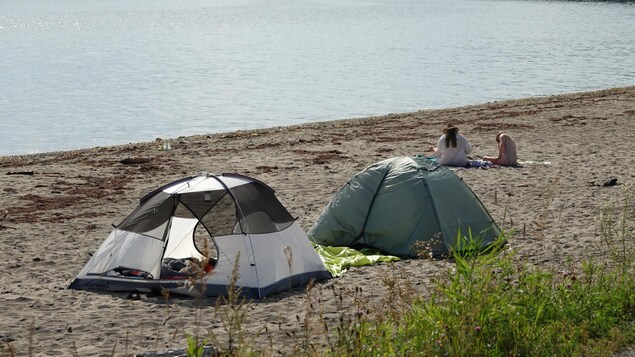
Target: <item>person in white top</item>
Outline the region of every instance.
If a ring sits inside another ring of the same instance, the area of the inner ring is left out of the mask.
[[[430,150],[434,152],[438,163],[448,166],[467,166],[471,161],[466,157],[473,151],[467,139],[463,135],[459,134],[459,129],[450,124],[442,130],[444,134],[439,139],[436,147],[430,146]]]
[[[515,166],[518,164],[517,159],[516,145],[512,137],[502,132],[499,132],[496,137],[497,144],[498,148],[498,156],[483,156],[482,160],[491,162],[494,164],[504,166]]]

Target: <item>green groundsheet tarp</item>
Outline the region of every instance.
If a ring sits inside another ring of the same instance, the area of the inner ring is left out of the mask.
[[[384,255],[379,249],[365,248],[358,250],[348,247],[333,247],[329,246],[315,245],[315,248],[329,272],[331,273],[333,277],[341,276],[349,267],[354,266],[372,265],[378,262],[388,262],[400,260],[398,256]]]

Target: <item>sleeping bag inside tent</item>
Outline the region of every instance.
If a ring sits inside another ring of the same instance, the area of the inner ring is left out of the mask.
[[[397,157],[375,163],[354,176],[332,199],[323,210],[308,235],[317,244],[328,246],[347,246],[362,245],[377,248],[388,254],[406,257],[415,257],[422,249],[435,256],[446,254],[459,242],[465,243],[470,234],[483,247],[497,240],[501,232],[499,228],[473,191],[453,172],[434,161],[418,157]]]
[[[151,291],[161,289],[188,295],[225,296],[235,267],[237,274],[236,287],[241,289],[242,295],[251,298],[260,298],[295,287],[305,285],[312,280],[318,281],[331,277],[304,231],[277,198],[269,186],[253,178],[234,174],[202,174],[181,179],[154,190],[141,199],[139,205],[114,228],[69,286],[74,289],[112,291]],[[197,283],[192,286],[188,281]]]

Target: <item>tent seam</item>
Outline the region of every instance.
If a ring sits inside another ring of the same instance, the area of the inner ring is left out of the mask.
[[[365,235],[364,234],[366,225],[367,225],[369,215],[371,211],[376,198],[379,191],[381,187],[381,185],[390,171],[388,167],[383,175],[379,185],[377,185],[377,188],[369,205],[365,217],[364,223],[362,226],[361,232],[361,236],[356,238],[352,243],[361,239],[363,240],[364,244],[367,244]]]

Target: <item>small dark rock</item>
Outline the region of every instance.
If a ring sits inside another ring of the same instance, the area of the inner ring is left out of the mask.
[[[618,179],[614,177],[612,177],[610,178],[601,185],[604,187],[606,187],[618,185],[617,184]]]
[[[0,341],[7,343],[13,342],[16,341],[12,336],[7,334],[8,335],[0,335]]]

